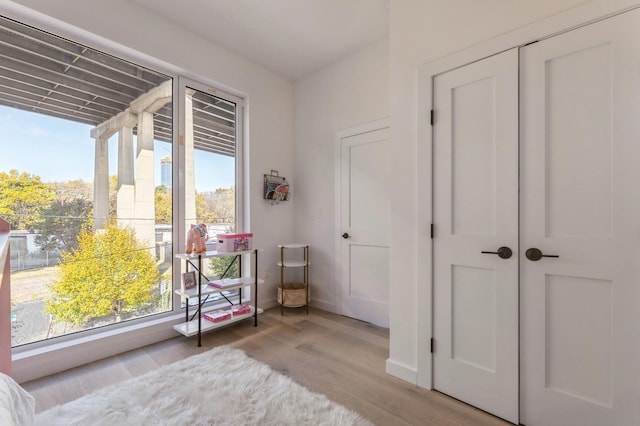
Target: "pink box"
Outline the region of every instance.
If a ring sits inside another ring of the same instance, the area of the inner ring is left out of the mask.
[[[217,252],[235,252],[248,250],[252,250],[252,243],[253,233],[229,233],[225,234],[217,234]]]
[[[231,308],[232,315],[241,315],[246,314],[251,312],[251,307],[247,304],[242,304],[240,305],[233,305]]]
[[[230,319],[232,315],[230,311],[214,311],[212,312],[208,312],[203,314],[203,318],[210,321],[216,323]]]

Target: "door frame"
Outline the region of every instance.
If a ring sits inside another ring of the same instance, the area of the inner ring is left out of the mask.
[[[342,242],[340,237],[342,233],[341,218],[342,205],[341,194],[342,170],[342,156],[341,151],[343,139],[356,136],[362,134],[385,129],[390,127],[388,118],[382,119],[338,131],[335,136],[334,143],[334,248],[334,257],[333,261],[334,267],[334,291],[335,297],[333,304],[336,312],[340,314],[344,314],[342,306]]]
[[[433,389],[433,358],[431,354],[431,339],[433,335],[433,241],[431,237],[431,226],[433,222],[433,129],[430,118],[433,107],[433,81],[437,75],[508,50],[554,36],[633,9],[640,8],[640,2],[636,0],[608,0],[607,2],[587,3],[500,36],[434,61],[418,65],[417,86],[417,102],[416,191],[418,227],[417,244],[417,252],[416,273],[417,281],[416,300],[416,385],[428,389]],[[433,230],[437,234],[437,223]],[[433,118],[437,121],[437,112]]]

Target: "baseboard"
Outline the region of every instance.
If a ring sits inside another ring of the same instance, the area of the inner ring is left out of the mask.
[[[340,314],[340,312],[337,312],[334,305],[330,303],[321,301],[314,300],[312,299],[309,305],[312,307],[320,309],[331,313]],[[275,298],[265,301],[259,300],[259,306],[264,309],[268,309],[281,306]]]
[[[405,381],[413,384],[417,384],[417,370],[387,358],[386,363],[386,373],[393,376]]]
[[[260,300],[258,304],[259,304],[259,307],[265,310],[279,306],[277,299],[273,298],[266,301],[264,301]]]
[[[313,300],[313,296],[312,294],[312,299],[310,303],[310,306],[329,312],[333,313],[340,314],[340,312],[337,312],[334,304],[328,302],[317,300]]]

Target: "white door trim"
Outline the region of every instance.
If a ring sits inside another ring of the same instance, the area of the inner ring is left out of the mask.
[[[418,67],[417,96],[417,154],[416,189],[418,226],[417,247],[417,258],[422,260],[416,263],[416,275],[418,279],[416,291],[416,305],[417,330],[416,351],[417,385],[431,390],[433,384],[432,369],[433,361],[430,350],[430,339],[433,335],[433,278],[433,249],[429,230],[433,219],[432,210],[433,204],[432,171],[433,153],[432,148],[433,140],[432,127],[430,123],[430,112],[433,108],[433,80],[435,76],[442,73],[531,42],[556,35],[593,22],[640,7],[639,0],[609,0],[597,2],[590,2],[518,29],[475,46],[422,65]]]
[[[342,171],[341,152],[341,145],[343,139],[378,130],[389,128],[389,119],[386,118],[345,129],[336,132],[334,143],[334,245],[334,257],[333,261],[334,267],[334,291],[335,297],[333,303],[336,312],[343,314],[342,302],[341,261],[341,241],[340,237],[343,232],[341,229],[341,209],[342,205],[341,198],[341,175]]]

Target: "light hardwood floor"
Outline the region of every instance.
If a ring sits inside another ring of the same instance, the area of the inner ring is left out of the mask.
[[[213,347],[226,344],[243,350],[251,357],[265,363],[311,390],[324,394],[329,398],[361,414],[377,425],[509,425],[506,422],[437,392],[428,391],[385,374],[385,362],[388,357],[389,343],[389,331],[366,323],[312,308],[307,316],[303,310],[287,310],[282,317],[279,308],[268,310],[259,317],[258,327],[254,327],[252,321],[245,321],[203,335],[202,347],[197,348],[195,338],[178,337],[21,385],[35,397],[38,412],[75,399],[99,388],[140,375],[164,365],[207,350]]]

